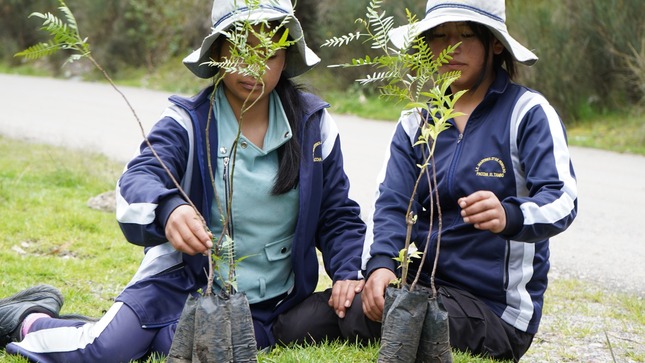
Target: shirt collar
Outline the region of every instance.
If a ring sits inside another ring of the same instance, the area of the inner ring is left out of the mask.
[[[277,149],[292,138],[293,134],[287,117],[277,92],[272,91],[269,96],[269,125],[265,137],[262,152],[267,154]],[[227,99],[223,90],[224,85],[220,85],[216,91],[215,102],[218,106],[216,110],[217,121],[220,129],[225,128],[230,132],[234,130],[237,134],[238,123],[234,113]]]

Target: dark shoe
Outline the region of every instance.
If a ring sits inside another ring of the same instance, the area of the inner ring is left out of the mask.
[[[14,295],[4,299],[0,299],[0,349],[10,342],[19,339],[19,327],[28,314],[35,313],[44,313],[53,317],[57,317],[64,300],[62,295],[58,289],[48,285],[38,285],[19,292]]]

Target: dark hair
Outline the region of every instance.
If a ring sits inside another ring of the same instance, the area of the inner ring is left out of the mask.
[[[466,23],[474,33],[477,38],[481,41],[484,46],[485,52],[485,59],[488,60],[488,55],[490,54],[492,41],[495,37],[488,27],[482,24],[474,22],[466,22]],[[515,65],[515,61],[513,56],[505,46],[504,49],[500,54],[493,56],[493,69],[496,69],[500,67],[504,67],[512,80],[516,72]],[[484,75],[483,73],[479,79],[483,79]],[[487,65],[486,63],[483,72],[485,71]]]
[[[288,78],[283,73],[275,88],[280,100],[292,131],[292,136],[290,140],[281,146],[278,150],[279,168],[272,191],[273,195],[283,194],[291,190],[297,186],[299,181],[299,169],[301,157],[301,153],[299,139],[299,126],[303,111],[303,105],[300,96],[300,88]]]

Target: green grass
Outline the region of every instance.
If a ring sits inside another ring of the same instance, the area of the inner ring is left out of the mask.
[[[352,90],[347,92],[333,91],[324,92],[322,95],[326,101],[330,103],[331,107],[331,111],[336,113],[353,115],[364,118],[369,119],[391,121],[397,121],[401,113],[401,109],[406,105],[375,95],[366,95],[356,90]]]
[[[90,209],[85,205],[91,197],[113,188],[122,166],[114,163],[103,157],[70,152],[48,146],[28,144],[0,137],[0,231],[0,256],[3,273],[0,279],[0,296],[6,296],[37,283],[48,283],[60,287],[67,298],[66,307],[73,307],[75,312],[97,316],[101,313],[135,272],[142,253],[141,249],[125,242],[113,214]],[[76,306],[77,301],[85,303]]]
[[[0,62],[0,73],[20,75],[31,76],[37,76],[46,77],[51,76],[51,72],[42,66],[37,66],[33,63],[25,63],[21,65],[17,66],[8,65],[8,64],[4,62]]]
[[[570,145],[581,146],[614,151],[645,155],[645,115],[641,112],[632,112],[624,115],[618,114],[611,114],[594,116],[588,119],[577,122],[567,128]]]

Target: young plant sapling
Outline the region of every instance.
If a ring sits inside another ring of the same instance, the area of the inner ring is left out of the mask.
[[[371,47],[382,55],[372,57],[368,55],[333,67],[369,67],[376,70],[357,81],[363,86],[377,85],[381,95],[406,103],[401,117],[415,117],[420,127],[420,132],[414,147],[421,148],[424,162],[418,165],[419,170],[409,201],[405,218],[407,228],[404,247],[394,259],[398,262],[401,270],[401,279],[387,288],[384,311],[379,361],[386,362],[448,362],[452,360],[448,336],[447,314],[438,299],[434,281],[441,240],[441,210],[438,192],[433,186],[437,185],[434,156],[435,141],[441,132],[449,127],[448,119],[463,115],[454,110],[454,105],[466,90],[451,95],[448,91],[451,84],[460,77],[460,72],[439,73],[439,68],[451,59],[451,55],[460,44],[450,46],[439,54],[433,54],[423,37],[413,38],[408,35],[405,48],[399,49],[391,47],[389,34],[394,24],[393,18],[380,10],[383,0],[370,0],[365,18],[355,20],[364,30],[329,39],[322,46],[339,47],[360,40],[371,42]],[[431,280],[431,295],[416,289],[422,267],[428,254],[430,232],[421,255],[416,249],[415,241],[411,241],[412,230],[418,218],[413,208],[421,178],[426,178],[430,191],[430,231],[435,213],[439,224],[435,258]],[[420,265],[412,282],[408,284],[408,271],[411,258],[421,257]],[[406,9],[407,21],[414,26],[418,19]]]

